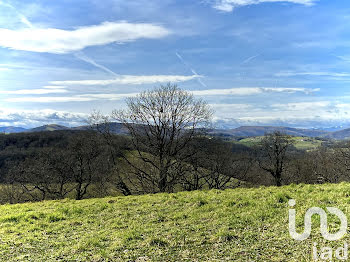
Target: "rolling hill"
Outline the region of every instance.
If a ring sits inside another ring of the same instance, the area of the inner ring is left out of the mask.
[[[340,130],[339,131],[331,132],[325,135],[325,138],[336,139],[349,139],[350,137],[350,128],[346,129]]]
[[[70,128],[65,126],[53,124],[49,124],[51,125],[46,125],[30,129],[26,130],[26,132],[35,132],[52,131],[65,130],[69,130]]]
[[[350,138],[350,128],[336,131],[328,131],[317,129],[303,129],[286,127],[264,126],[243,126],[233,129],[209,129],[208,132],[209,135],[229,138],[252,137],[262,136],[267,133],[270,133],[274,131],[279,131],[293,136],[300,137],[315,137],[329,139],[346,139]],[[19,127],[0,127],[0,132],[9,133],[32,132],[50,131],[63,130],[87,130],[91,128],[88,126],[80,126],[72,128],[60,125],[51,124],[30,129],[26,129]],[[116,134],[127,134],[128,130],[120,123],[113,122],[109,124],[110,131]]]
[[[72,128],[60,125],[53,124],[47,125],[41,126],[36,128],[28,129],[22,132],[34,132],[51,131],[70,130],[76,131],[81,130],[91,130],[91,127],[86,125],[84,126],[72,127]],[[122,124],[113,122],[113,123],[108,124],[108,130],[109,129],[112,133],[119,134],[126,134],[128,133],[127,130]],[[102,129],[107,128],[107,127],[103,126],[101,126]]]

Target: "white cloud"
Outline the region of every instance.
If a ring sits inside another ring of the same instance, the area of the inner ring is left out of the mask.
[[[4,99],[5,102],[16,103],[53,103],[72,102],[87,102],[91,101],[96,100],[96,99],[88,97],[72,96],[73,97],[22,97],[8,98]]]
[[[250,109],[254,107],[252,104],[225,104],[227,103],[217,104],[212,103],[208,105],[214,109],[227,110],[245,110]]]
[[[350,125],[350,114],[348,114],[350,104],[342,103],[335,101],[310,101],[308,102],[297,102],[293,103],[264,105],[254,103],[244,104],[211,104],[215,111],[215,120],[220,123],[220,126],[229,127],[235,127],[243,125],[279,125],[310,128],[311,127],[319,127],[343,125]],[[48,109],[44,110],[13,110],[0,108],[0,126],[6,125],[27,126],[38,126],[44,124],[55,123],[67,125],[81,125],[87,117],[87,114],[77,113],[73,113]],[[83,100],[85,95],[86,100],[92,100],[105,99],[116,100],[121,99],[127,96],[136,95],[136,93],[130,93],[128,94],[92,94],[82,95],[70,98],[68,101]],[[51,100],[51,102],[62,102],[67,101],[66,97],[62,98],[54,98],[58,101]],[[51,98],[41,97],[40,102],[49,102]]]
[[[41,88],[50,89],[64,89],[68,87],[64,86],[44,86]]]
[[[336,107],[337,108],[341,109],[342,110],[350,111],[350,104],[339,103],[341,104],[337,104]]]
[[[183,82],[202,77],[203,76],[195,75],[186,76],[180,75],[150,75],[146,76],[126,75],[122,75],[113,79],[99,80],[79,80],[57,81],[51,81],[50,84],[55,85],[67,85],[94,86],[99,85],[101,86],[117,84],[131,84],[136,85],[145,84],[149,84],[169,82]]]
[[[271,92],[271,93],[275,92],[276,93],[293,93],[300,92],[308,94],[311,93],[319,91],[319,89],[297,88],[292,88],[272,87],[242,87],[242,88],[220,89],[213,89],[196,91],[192,91],[193,95],[204,96],[226,95],[239,95],[243,96],[252,95]]]
[[[20,97],[8,98],[4,99],[5,102],[18,103],[53,103],[76,102],[87,102],[99,100],[107,100],[112,101],[121,100],[126,98],[135,96],[140,93],[124,93],[120,94],[110,93],[100,93],[98,94],[83,94],[71,96],[57,97],[59,96],[49,97],[38,97],[34,96],[28,97]],[[243,88],[221,89],[215,89],[195,91],[188,91],[197,96],[217,96],[228,95],[247,96],[265,93],[291,93],[300,92],[308,94],[315,92],[320,90],[318,89],[294,88],[272,88],[266,87],[256,88],[252,87],[250,88]],[[227,104],[214,104],[215,106],[220,108],[227,107]],[[247,105],[243,106],[241,104],[236,106],[238,107],[247,109]],[[47,91],[51,91],[51,89],[46,89]],[[55,91],[65,90],[59,89]],[[229,105],[232,107],[232,104]]]
[[[213,1],[213,7],[221,11],[228,12],[232,12],[234,8],[242,6],[253,5],[259,4],[261,3],[282,2],[287,2],[296,4],[300,4],[308,6],[312,5],[318,0],[217,0]]]
[[[74,30],[65,30],[53,28],[30,28],[18,30],[13,30],[0,28],[0,46],[11,49],[38,52],[56,53],[59,54],[67,53],[84,49],[85,47],[103,45],[112,43],[134,41],[142,38],[155,39],[164,37],[171,33],[163,26],[146,23],[110,22],[106,22],[99,25],[81,27]]]
[[[79,113],[75,113],[64,111],[59,111],[50,109],[34,110],[24,110],[8,109],[0,108],[0,126],[13,126],[34,127],[45,124],[61,124],[69,126],[79,125],[84,124],[88,116],[87,114]]]
[[[313,101],[297,102],[282,104],[269,104],[261,105],[260,103],[244,104],[227,104],[227,106],[214,106],[215,112],[215,119],[221,126],[230,127],[236,127],[244,125],[275,125],[295,127],[303,127],[307,128],[318,127],[328,127],[344,125],[350,125],[350,114],[348,114],[350,108],[350,104],[340,103],[336,101],[324,101]]]
[[[281,77],[298,76],[322,76],[339,77],[350,77],[350,73],[346,73],[328,72],[299,72],[288,71],[284,72],[276,73],[275,76]]]
[[[76,95],[68,97],[57,97],[59,96],[53,97],[20,97],[10,98],[4,99],[4,101],[12,103],[55,103],[76,102],[87,102],[99,100],[104,100],[115,101],[124,99],[128,97],[136,96],[139,93],[127,93],[123,94],[90,94]]]
[[[58,88],[49,87],[51,88],[45,87],[47,88],[39,89],[31,89],[13,90],[6,90],[4,91],[0,90],[0,94],[13,95],[36,95],[47,94],[60,93],[64,93],[68,91],[66,90],[65,90],[61,87],[56,87]]]
[[[139,94],[140,93],[127,93],[123,94],[88,94],[80,95],[78,96],[84,98],[89,98],[93,100],[121,100],[128,97],[133,97]]]
[[[310,110],[318,112],[316,111],[323,109],[324,109],[330,106],[332,104],[328,101],[317,101],[315,102],[300,102],[292,103],[276,104],[272,104],[271,107],[280,110],[299,111],[303,112],[306,110],[310,112]]]

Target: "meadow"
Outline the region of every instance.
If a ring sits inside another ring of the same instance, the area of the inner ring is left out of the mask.
[[[342,240],[329,242],[324,240],[319,232],[319,218],[313,216],[313,231],[310,238],[302,242],[291,239],[288,230],[288,200],[292,198],[296,200],[297,220],[298,231],[302,232],[304,214],[309,207],[316,206],[321,207],[336,206],[349,216],[350,190],[350,183],[340,184],[306,185],[302,184],[277,187],[240,188],[221,191],[217,190],[157,194],[89,199],[79,201],[68,199],[0,206],[0,261],[154,261],[310,261],[313,242],[334,247],[339,246],[345,241],[349,241],[349,235]],[[329,215],[329,228],[336,229],[340,222],[334,217]]]
[[[300,137],[296,136],[291,138],[294,144],[293,144],[297,149],[304,150],[314,150],[318,148],[324,141],[316,138],[308,137]],[[242,139],[238,141],[235,141],[235,143],[243,145],[250,147],[258,145],[264,137],[265,136],[257,136],[255,137],[250,137]]]

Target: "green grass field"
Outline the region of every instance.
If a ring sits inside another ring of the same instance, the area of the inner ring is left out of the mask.
[[[320,140],[315,138],[305,137],[292,137],[294,142],[294,146],[299,149],[306,150],[311,150],[315,149],[321,145],[323,141]],[[251,137],[242,139],[237,142],[234,142],[250,147],[256,145],[260,142],[263,137],[264,136],[260,136],[256,137]]]
[[[349,240],[349,234],[343,240],[330,242],[323,240],[319,230],[319,218],[313,217],[313,232],[309,239],[301,242],[291,239],[288,232],[288,200],[292,198],[296,199],[297,221],[299,232],[303,230],[303,220],[306,209],[313,206],[323,207],[332,206],[340,208],[346,215],[350,215],[350,184],[343,183],[336,185],[292,185],[279,188],[271,187],[248,189],[241,188],[223,191],[202,191],[123,197],[106,198],[77,201],[72,200],[52,201],[0,206],[0,261],[311,261],[312,242],[316,242],[336,247]],[[340,222],[333,216],[329,216],[329,227],[335,229]]]

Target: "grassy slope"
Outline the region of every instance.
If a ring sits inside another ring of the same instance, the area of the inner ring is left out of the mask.
[[[350,183],[335,185],[293,185],[280,188],[270,187],[251,189],[240,189],[221,191],[184,192],[173,194],[164,194],[94,199],[78,201],[68,200],[0,206],[0,261],[136,261],[297,261],[308,261],[311,257],[311,247],[313,240],[324,243],[318,229],[314,226],[312,236],[309,240],[300,242],[290,239],[288,231],[288,198],[297,199],[297,221],[303,230],[303,216],[306,209],[312,206],[335,206],[341,209],[348,215],[350,199]],[[330,227],[336,225],[336,219],[330,216]],[[342,242],[335,241],[327,245],[338,245]],[[314,225],[320,224],[315,217]]]

